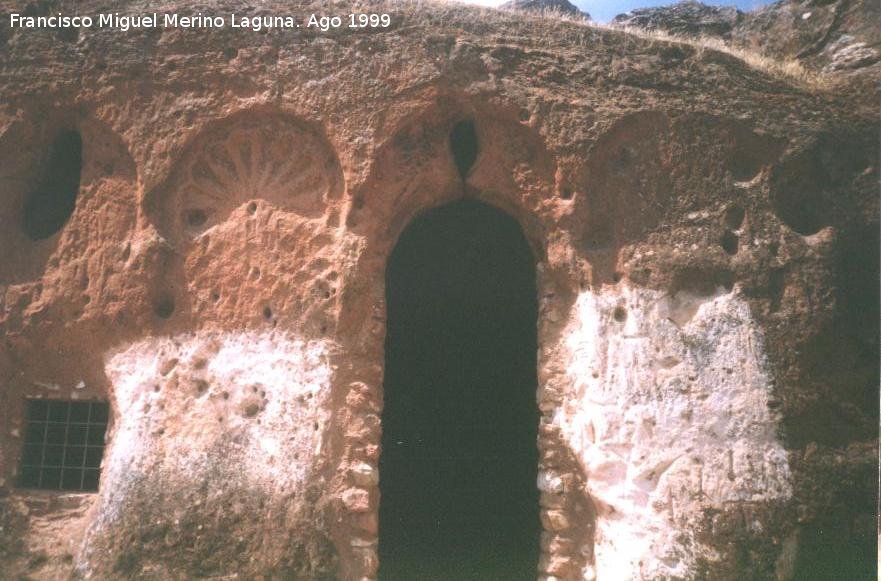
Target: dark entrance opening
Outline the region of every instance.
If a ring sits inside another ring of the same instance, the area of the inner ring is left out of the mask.
[[[402,235],[390,258],[386,273],[388,314],[383,421],[379,554],[381,579],[481,579],[536,579],[540,529],[537,486],[536,325],[537,310],[534,256],[517,222],[507,214],[477,201],[461,200],[430,211],[415,220]]]

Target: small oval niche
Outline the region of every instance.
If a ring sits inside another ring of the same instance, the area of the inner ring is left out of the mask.
[[[450,133],[450,145],[454,160],[456,166],[461,179],[465,180],[470,172],[478,156],[479,148],[477,132],[473,121],[469,120],[457,122]]]
[[[38,186],[29,193],[24,204],[23,227],[28,237],[35,241],[48,238],[62,229],[73,213],[80,184],[82,165],[82,138],[77,130],[63,130],[57,134],[52,144],[48,161],[44,167],[42,176]]]

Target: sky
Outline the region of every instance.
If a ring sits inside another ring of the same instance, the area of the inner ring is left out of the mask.
[[[619,14],[635,8],[675,3],[658,0],[569,0],[574,4],[591,15],[596,21],[605,22]],[[746,11],[770,3],[770,0],[703,0],[707,5],[734,6]],[[498,6],[505,0],[462,0],[470,3],[488,6]]]

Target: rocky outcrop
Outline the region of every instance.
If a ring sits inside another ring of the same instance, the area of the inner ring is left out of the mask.
[[[780,61],[797,61],[807,69],[854,86],[849,92],[856,98],[862,91],[869,103],[878,90],[878,80],[881,76],[881,6],[870,0],[780,0],[751,12],[741,12],[736,9],[708,6],[696,1],[688,0],[671,6],[641,9],[617,16],[613,21],[614,25],[661,31],[686,37],[710,37],[721,38],[734,47],[756,51],[768,58]]]
[[[735,8],[727,7],[708,6],[700,2],[692,0],[687,0],[668,6],[637,9],[617,16],[612,20],[613,25],[638,27],[648,30],[660,30],[674,34],[690,36],[700,36],[707,35],[728,38],[736,25],[742,20],[744,14]]]
[[[510,0],[500,6],[501,9],[526,12],[549,13],[557,13],[590,19],[590,15],[586,12],[581,11],[577,7],[567,0]]]
[[[784,58],[794,58],[817,70],[845,75],[859,74],[872,75],[877,79],[881,70],[881,10],[878,3],[870,0],[856,0],[810,1],[780,0],[747,15],[735,33],[734,38],[740,45],[761,47],[764,52]]]

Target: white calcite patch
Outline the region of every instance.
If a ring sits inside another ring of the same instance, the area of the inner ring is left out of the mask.
[[[100,519],[107,525],[125,502],[132,474],[169,474],[179,481],[201,482],[218,464],[224,465],[223,451],[231,445],[240,447],[233,473],[246,482],[248,488],[261,490],[269,494],[289,492],[302,488],[323,452],[325,428],[330,416],[329,403],[331,370],[328,361],[328,346],[321,342],[307,342],[282,333],[266,332],[217,333],[209,332],[167,337],[147,338],[107,356],[106,373],[113,387],[115,429],[104,462]]]
[[[624,287],[580,295],[567,331],[568,373],[574,391],[554,417],[575,454],[583,464],[590,494],[597,506],[596,573],[598,580],[651,579],[691,575],[697,555],[712,556],[693,536],[702,508],[719,507],[730,501],[764,501],[787,498],[792,494],[787,456],[777,437],[777,420],[767,407],[771,388],[760,330],[752,318],[746,302],[734,292],[719,291],[709,298],[680,293],[673,298],[658,291]]]

